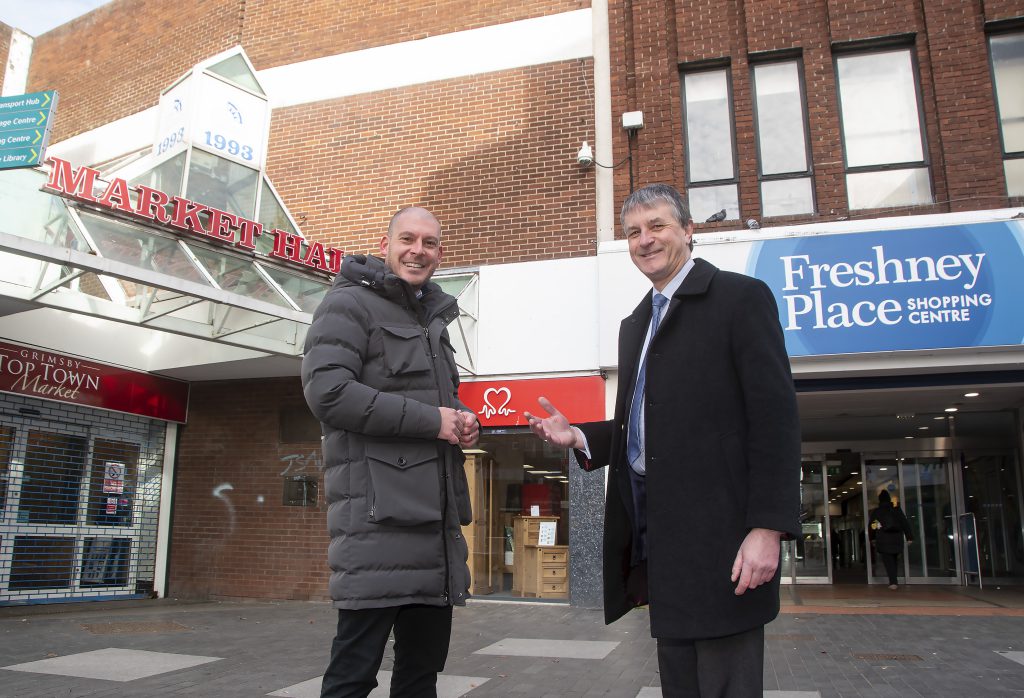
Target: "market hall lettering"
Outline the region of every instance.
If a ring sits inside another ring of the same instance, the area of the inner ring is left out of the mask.
[[[113,178],[99,197],[94,193],[100,174],[98,170],[85,166],[74,169],[70,162],[57,158],[49,158],[53,166],[45,188],[57,194],[125,213],[149,223],[156,223],[188,233],[203,236],[251,252],[255,250],[255,239],[264,234],[263,224],[178,196],[172,197],[161,191],[144,185],[131,186],[122,178]],[[325,248],[322,243],[303,240],[301,236],[278,229],[269,231],[275,240],[269,256],[333,274],[338,272],[344,251],[336,248]],[[137,191],[136,202],[132,202],[130,195],[131,190]],[[303,256],[302,245],[305,241],[307,248]]]

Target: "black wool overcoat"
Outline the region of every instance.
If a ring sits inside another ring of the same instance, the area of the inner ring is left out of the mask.
[[[752,629],[773,619],[779,611],[779,574],[771,582],[736,597],[730,571],[741,543],[751,528],[767,528],[799,536],[800,429],[794,387],[774,296],[762,281],[719,269],[697,258],[695,264],[671,300],[648,351],[646,390],[647,593],[653,637],[688,639],[719,637]],[[606,499],[603,570],[605,619],[609,624],[638,604],[632,592],[627,594],[635,513],[625,447],[625,428],[638,360],[651,315],[650,293],[621,324],[618,349],[619,379],[613,420],[580,425],[588,441],[591,457],[584,467],[610,466]]]

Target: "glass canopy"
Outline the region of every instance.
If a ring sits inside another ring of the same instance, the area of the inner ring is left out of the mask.
[[[285,268],[266,259],[207,244],[92,210],[41,190],[46,175],[37,169],[19,169],[0,172],[0,294],[16,299],[283,356],[300,356],[312,313],[331,285],[326,277]]]

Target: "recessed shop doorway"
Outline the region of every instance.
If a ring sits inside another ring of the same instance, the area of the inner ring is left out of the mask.
[[[868,518],[884,489],[906,514],[914,539],[906,545],[898,563],[899,584],[1024,584],[1024,506],[1021,457],[1024,396],[1024,371],[990,371],[949,374],[804,380],[797,381],[802,436],[801,491],[801,537],[783,545],[783,583],[887,584],[888,580],[872,549]]]
[[[123,415],[115,416],[70,406],[17,407],[22,401],[9,397],[10,404],[0,405],[0,606],[92,599],[146,597],[153,591],[158,513],[163,454],[163,428],[154,422]]]
[[[844,446],[806,444],[801,466],[801,537],[784,545],[782,567],[784,583],[888,584],[885,572],[873,550],[869,518],[884,489],[907,516],[913,535],[900,557],[898,571],[900,584],[931,584],[1024,583],[1024,527],[1021,479],[1016,452],[990,448],[991,443],[961,440],[956,448],[947,448],[947,438],[932,444],[917,444],[922,450],[893,449],[890,442],[860,442]]]

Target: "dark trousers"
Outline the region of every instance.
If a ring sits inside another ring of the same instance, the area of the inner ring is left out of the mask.
[[[323,678],[321,698],[365,698],[377,685],[376,676],[383,658],[388,638],[393,629],[395,638],[394,651],[395,656],[390,693],[391,698],[436,698],[437,674],[443,670],[448,653],[452,620],[452,606],[407,605],[377,609],[339,610],[337,633],[333,641],[330,662]]]
[[[763,626],[739,634],[703,640],[679,640],[658,638],[657,646],[663,698],[763,698],[764,630]]]
[[[886,553],[878,552],[878,555],[881,559],[885,568],[889,581],[890,585],[897,585],[897,574],[899,553]]]

